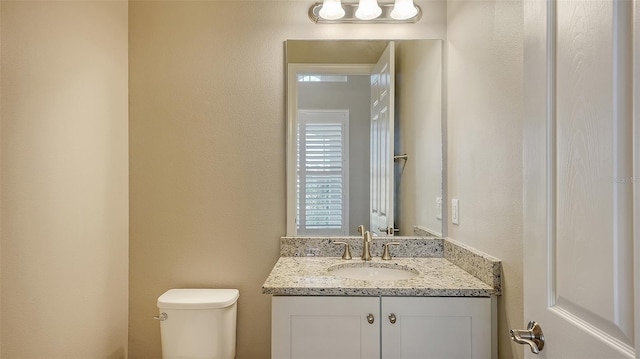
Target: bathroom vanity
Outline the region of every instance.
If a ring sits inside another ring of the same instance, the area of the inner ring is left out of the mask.
[[[278,296],[272,299],[272,358],[448,358],[491,358],[491,299],[462,297],[304,297]]]
[[[394,237],[393,241],[401,244],[393,248],[393,260],[380,259],[381,247],[389,238],[374,239],[372,248],[373,260],[365,262],[359,258],[359,238],[306,238],[284,237],[281,241],[281,255],[263,286],[263,293],[272,295],[272,358],[441,358],[445,357],[466,358],[492,358],[496,352],[496,298],[501,292],[501,264],[499,260],[453,241],[435,238]],[[355,257],[350,260],[341,260],[342,246],[333,245],[334,241],[352,241]],[[397,280],[396,275],[405,276]],[[317,256],[307,256],[310,252]]]

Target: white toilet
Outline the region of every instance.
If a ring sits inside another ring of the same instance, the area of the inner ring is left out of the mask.
[[[164,359],[190,358],[207,359],[231,359],[235,358],[237,302],[240,292],[236,289],[171,289],[160,296],[157,301],[160,314],[155,318],[161,321],[162,354]]]

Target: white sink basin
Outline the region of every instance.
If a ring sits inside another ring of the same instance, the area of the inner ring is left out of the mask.
[[[386,281],[390,281],[407,279],[411,279],[419,274],[418,270],[408,267],[403,267],[395,265],[373,264],[353,263],[351,264],[339,264],[329,267],[328,270],[330,274],[339,277],[351,279],[375,281],[375,280]]]

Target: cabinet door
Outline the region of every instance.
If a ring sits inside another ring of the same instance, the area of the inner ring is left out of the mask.
[[[458,359],[469,358],[491,358],[492,350],[492,333],[491,298],[433,297],[383,297],[382,302],[382,359],[427,359],[432,358],[436,359],[454,358]],[[393,314],[395,318],[395,324],[389,317]]]
[[[303,297],[273,296],[272,301],[272,359],[330,359],[376,359],[380,358],[380,338],[379,297]],[[370,313],[375,321],[370,325],[367,317]]]

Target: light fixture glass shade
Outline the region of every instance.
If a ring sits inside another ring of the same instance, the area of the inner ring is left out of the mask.
[[[340,0],[324,0],[322,7],[319,12],[319,16],[327,20],[336,20],[341,18],[345,16],[345,11],[342,6]]]
[[[358,19],[365,20],[371,20],[376,18],[381,15],[382,11],[376,0],[360,0],[359,3],[358,8],[355,13],[355,15]]]
[[[418,12],[418,11],[413,2],[413,0],[395,0],[394,7],[390,14],[391,18],[398,20],[405,20],[414,17]]]

